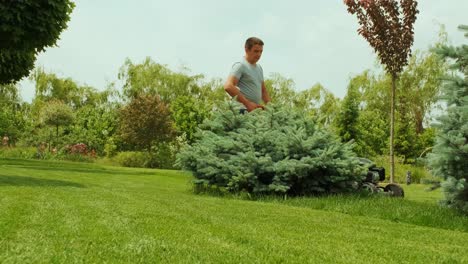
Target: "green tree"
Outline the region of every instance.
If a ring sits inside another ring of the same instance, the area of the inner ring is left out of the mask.
[[[359,86],[359,90],[361,93],[361,111],[359,112],[358,125],[359,136],[356,142],[356,151],[360,156],[369,158],[384,154],[388,148],[388,139],[390,136],[388,125],[390,121],[390,103],[388,99],[390,96],[391,78],[386,74],[373,74],[368,71],[366,71],[355,77],[356,84]]]
[[[336,120],[335,125],[337,129],[338,134],[342,140],[342,141],[347,142],[351,140],[358,140],[359,134],[358,125],[358,121],[360,109],[361,97],[359,88],[367,83],[367,75],[362,75],[356,77],[351,80],[348,86],[348,90],[346,95],[342,102],[338,116]]]
[[[437,142],[433,149],[433,152],[430,158],[430,164],[433,174],[445,180],[442,185],[445,195],[445,202],[447,205],[455,208],[468,215],[468,106],[468,45],[462,45],[458,47],[444,46],[436,51],[444,58],[453,60],[450,67],[455,73],[447,77],[443,87],[443,94],[442,98],[447,104],[445,112],[439,119],[440,123],[437,138]],[[460,26],[460,28],[466,32],[468,38],[468,26]]]
[[[348,91],[339,108],[339,113],[334,123],[334,128],[343,141],[355,140],[354,151],[361,157],[371,158],[383,154],[383,150],[388,146],[388,110],[389,106],[388,81],[385,75],[374,75],[369,71],[366,71],[353,77],[348,85]]]
[[[72,106],[76,105],[78,98],[77,94],[79,89],[77,84],[70,78],[66,79],[59,78],[53,73],[49,73],[45,72],[43,68],[37,68],[29,78],[35,82],[35,99],[40,100],[46,102],[52,100],[59,100],[68,105]]]
[[[417,156],[421,153],[419,150],[418,137],[415,130],[414,124],[409,116],[408,111],[405,107],[399,107],[399,111],[396,115],[395,120],[395,126],[396,134],[394,142],[394,149],[396,154],[403,158],[403,162],[408,163],[412,163]]]
[[[337,98],[329,91],[320,84],[317,84],[308,89],[301,91],[296,91],[294,81],[283,76],[278,73],[273,73],[269,78],[265,80],[265,85],[273,102],[277,105],[292,109],[297,109],[316,119],[316,121],[322,125],[326,125],[331,124],[337,113],[339,103],[339,99]]]
[[[202,88],[203,94],[199,97],[195,97],[198,101],[205,102],[206,108],[212,110],[218,108],[218,106],[222,104],[227,100],[231,98],[224,89],[224,80],[216,78],[202,84]]]
[[[440,79],[442,75],[446,71],[446,67],[442,60],[429,51],[416,51],[410,58],[408,66],[403,70],[398,79],[396,105],[398,112],[395,116],[395,127],[394,150],[396,155],[404,158],[406,162],[412,162],[427,150],[431,146],[433,141],[431,137],[434,133],[433,129],[429,127],[431,118],[431,110],[435,108],[436,99],[440,92]],[[379,74],[366,71],[353,77],[348,85],[348,89],[355,86],[358,88],[351,100],[347,94],[341,106],[341,113],[334,125],[339,135],[345,140],[351,139],[347,135],[353,134],[356,143],[355,151],[361,156],[370,158],[377,155],[382,155],[389,144],[389,137],[388,124],[390,120],[389,115],[392,80],[390,75],[385,73]],[[445,33],[441,31],[442,38],[432,46],[439,46],[446,41],[444,37]],[[346,120],[353,125],[347,128],[342,127],[347,124]],[[356,120],[356,109],[359,109]]]
[[[180,96],[171,103],[170,109],[176,128],[180,134],[185,134],[188,143],[192,143],[199,124],[203,123],[203,122],[209,115],[209,111],[201,100],[196,100],[192,97],[188,96]]]
[[[48,102],[41,112],[42,122],[46,125],[51,126],[55,128],[56,138],[55,146],[58,146],[59,142],[59,128],[61,127],[68,126],[72,124],[74,119],[74,115],[71,108],[61,101],[56,100]]]
[[[17,87],[11,84],[6,85],[0,85],[0,136],[8,135],[11,144],[15,144],[21,135],[24,129],[25,125],[25,117],[23,113],[23,109],[27,106],[20,101],[22,101]]]
[[[312,117],[316,120],[318,124],[322,125],[326,125],[331,124],[337,114],[337,111],[339,103],[339,99],[335,97],[332,93],[320,84],[316,84],[310,88],[296,93],[292,99],[295,109],[303,111],[308,115]]]
[[[120,110],[120,120],[119,133],[121,137],[126,143],[134,145],[139,149],[151,152],[153,146],[158,143],[168,142],[173,138],[175,133],[173,124],[171,118],[169,108],[157,95],[140,95],[131,100],[131,101]]]
[[[68,0],[51,0],[47,1],[25,0],[20,1],[1,1],[0,4],[0,77],[0,84],[4,84],[18,81],[29,74],[33,67],[37,54],[43,51],[48,47],[54,46],[59,37],[60,33],[67,28],[67,23],[70,19],[70,15],[74,7],[74,3]]]
[[[285,77],[277,73],[272,73],[265,81],[265,85],[270,96],[272,101],[276,104],[286,107],[293,108],[294,106],[294,98],[296,97],[295,84],[293,80]]]
[[[433,51],[424,52],[416,51],[410,59],[408,65],[399,77],[397,101],[396,103],[398,110],[395,120],[396,135],[395,140],[395,153],[404,158],[404,162],[411,163],[425,151],[429,147],[433,146],[433,140],[427,136],[434,134],[430,131],[425,132],[429,127],[430,115],[440,93],[441,79],[447,70],[444,62]],[[445,32],[441,31],[441,38],[434,46],[441,46],[446,41],[443,36]]]
[[[384,154],[385,150],[388,149],[388,123],[385,119],[381,117],[381,113],[377,110],[367,109],[360,112],[358,119],[358,126],[359,136],[356,142],[355,150],[358,155],[362,157],[371,158],[380,155]]]
[[[76,82],[70,78],[61,78],[56,75],[57,74],[45,72],[43,68],[38,68],[31,74],[30,79],[35,82],[35,96],[34,101],[46,102],[52,100],[60,100],[74,109],[77,109],[86,105],[95,105],[107,102],[108,98],[115,92],[111,89],[107,89],[101,92],[94,88],[89,86],[81,86]]]
[[[75,112],[75,119],[73,125],[70,129],[67,138],[68,143],[85,143],[89,149],[94,149],[99,154],[103,154],[105,150],[105,146],[108,142],[112,143],[113,139],[111,139],[114,135],[118,126],[118,104],[109,102],[105,104],[89,105],[82,107]]]
[[[168,103],[173,101],[179,96],[187,95],[192,96],[198,99],[205,99],[211,91],[211,87],[200,85],[204,75],[198,75],[190,76],[183,73],[171,71],[166,65],[158,64],[148,57],[142,64],[134,64],[131,60],[127,59],[121,68],[119,74],[119,79],[124,82],[123,91],[124,98],[130,100],[144,94],[158,95],[162,101]]]
[[[339,112],[341,102],[339,98],[335,97],[330,91],[324,88],[324,93],[322,97],[320,105],[319,105],[317,113],[318,117],[317,121],[321,124],[325,126],[325,127],[332,126],[334,121],[337,117]]]
[[[53,73],[45,72],[42,68],[38,68],[31,74],[30,79],[35,82],[35,96],[31,105],[28,117],[28,124],[25,135],[25,141],[29,144],[36,144],[39,142],[50,141],[50,133],[47,126],[43,126],[43,118],[41,115],[50,102],[61,101],[75,112],[73,125],[64,130],[61,139],[62,143],[69,144],[84,143],[101,154],[108,137],[112,136],[116,129],[118,120],[116,112],[119,106],[114,99],[118,98],[118,93],[111,84],[107,89],[100,91],[92,87],[86,85],[82,86],[70,78],[62,78]]]
[[[9,84],[5,85],[0,85],[0,105],[4,106],[5,105],[18,105],[21,103],[21,99],[18,88],[15,85]]]
[[[5,106],[1,106],[0,117],[0,136],[3,137],[3,135],[7,135],[10,139],[10,144],[13,140],[14,141],[15,136],[16,138],[19,133],[14,123],[15,117],[15,113],[9,107]]]
[[[408,63],[408,59],[414,39],[413,27],[418,12],[417,7],[417,1],[413,0],[387,1],[372,1],[344,0],[349,12],[356,15],[361,26],[358,31],[370,44],[376,51],[381,62],[385,67],[387,72],[391,75],[392,85],[391,93],[390,138],[390,155],[391,159],[390,176],[390,182],[393,183],[394,179],[394,169],[395,165],[394,158],[394,134],[396,94],[396,83],[399,75],[402,71],[404,66]]]
[[[443,61],[437,55],[432,52],[420,52],[416,51],[414,55],[410,58],[408,66],[405,69],[400,76],[398,85],[399,89],[399,101],[405,101],[398,104],[407,103],[407,111],[412,119],[417,134],[423,133],[424,129],[424,121],[426,117],[430,112],[435,104],[440,93],[441,80],[444,74],[446,74],[446,67]],[[438,42],[435,46],[441,45]]]

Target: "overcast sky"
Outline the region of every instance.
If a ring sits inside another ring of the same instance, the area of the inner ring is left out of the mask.
[[[117,73],[127,57],[135,63],[140,63],[148,56],[158,63],[164,64],[176,71],[183,66],[190,68],[192,74],[203,74],[208,78],[226,78],[233,62],[238,61],[244,54],[243,46],[245,39],[251,36],[261,37],[265,43],[263,55],[260,61],[266,77],[275,72],[295,81],[297,89],[302,90],[319,83],[341,98],[346,94],[346,87],[350,77],[367,69],[375,69],[376,55],[364,39],[357,34],[358,23],[356,17],[348,13],[342,0],[293,0],[289,1],[251,0],[224,1],[216,0],[146,0],[132,1],[116,0],[112,1],[78,0],[67,29],[62,34],[57,47],[50,48],[38,56],[36,64],[61,77],[70,77],[81,84],[86,84],[101,90],[109,83],[117,80]],[[456,27],[461,24],[468,24],[468,0],[420,0],[418,6],[420,11],[415,26],[415,41],[413,49],[425,50],[438,39],[439,24],[445,24],[451,43],[457,45],[468,42]],[[24,79],[20,84],[23,99],[30,102],[35,91],[33,85]]]

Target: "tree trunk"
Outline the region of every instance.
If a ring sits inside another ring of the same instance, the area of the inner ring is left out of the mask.
[[[423,125],[423,121],[424,115],[423,117],[422,111],[419,111],[419,110],[415,112],[416,131],[416,133],[419,135],[423,133],[424,131]]]
[[[391,121],[390,128],[390,183],[394,183],[394,173],[395,169],[394,152],[394,132],[395,116],[395,112],[396,82],[396,78],[397,78],[396,74],[392,74],[392,83],[391,100],[391,104],[390,123]]]

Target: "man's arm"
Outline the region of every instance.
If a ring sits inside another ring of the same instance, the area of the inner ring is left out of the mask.
[[[244,96],[240,93],[240,89],[237,87],[238,81],[238,79],[234,76],[230,75],[227,80],[224,86],[225,91],[232,97],[237,96],[237,100],[245,106],[249,112],[252,111],[257,108],[261,108],[261,106],[255,103],[250,101]]]
[[[264,103],[265,104],[269,103],[271,100],[267,90],[264,82],[262,80],[262,99]]]

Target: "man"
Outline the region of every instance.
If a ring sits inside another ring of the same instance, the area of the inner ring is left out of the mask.
[[[233,97],[237,96],[237,100],[245,106],[244,110],[241,109],[241,114],[246,110],[250,112],[258,108],[263,109],[262,100],[265,105],[270,101],[270,99],[264,83],[263,71],[260,65],[258,63],[263,51],[263,41],[255,37],[251,37],[245,41],[245,57],[240,62],[236,62],[233,66],[229,76],[224,86],[226,92]]]

